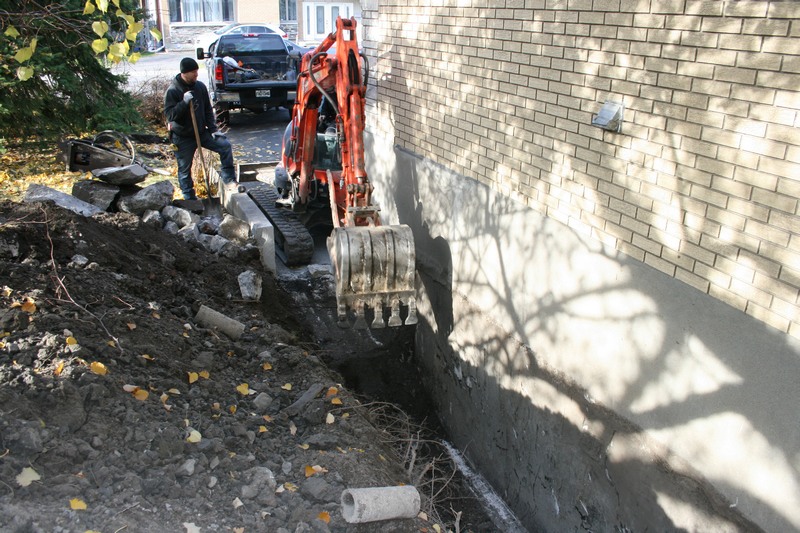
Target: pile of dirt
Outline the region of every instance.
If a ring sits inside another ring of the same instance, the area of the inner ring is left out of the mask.
[[[340,495],[345,488],[399,485],[420,482],[402,456],[403,436],[376,423],[376,417],[396,422],[403,416],[387,415],[386,406],[373,411],[341,384],[342,379],[321,360],[330,349],[355,349],[345,335],[323,346],[306,321],[310,310],[302,308],[259,264],[256,255],[243,255],[233,260],[208,253],[198,245],[144,224],[132,214],[108,213],[86,218],[51,205],[2,202],[0,210],[0,531],[139,531],[274,531],[278,532],[490,530],[481,516],[454,518],[462,507],[476,508],[474,500],[447,500],[448,514],[441,519],[432,500],[423,493],[423,514],[418,518],[359,525],[346,524],[340,512]],[[235,340],[199,325],[194,317],[202,304],[246,325],[243,336]],[[248,269],[263,272],[262,298],[257,302],[241,301],[237,275]],[[454,490],[455,478],[438,473]]]

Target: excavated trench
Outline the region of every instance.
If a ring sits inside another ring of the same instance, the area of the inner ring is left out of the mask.
[[[377,424],[386,423],[386,409],[381,408],[382,404],[397,406],[408,419],[408,424],[414,430],[406,437],[419,441],[415,446],[415,453],[431,462],[435,469],[444,466],[449,469],[447,487],[447,499],[437,503],[442,510],[442,518],[455,521],[453,512],[462,512],[458,525],[461,531],[480,532],[502,530],[502,524],[497,524],[496,512],[487,506],[487,496],[474,488],[465,475],[448,456],[448,448],[452,451],[432,400],[424,387],[414,353],[415,326],[369,330],[343,329],[337,326],[335,298],[329,260],[324,245],[325,231],[314,231],[315,251],[313,263],[310,267],[288,268],[279,263],[277,277],[282,286],[291,294],[299,308],[305,309],[305,321],[317,355],[330,367],[339,373],[347,389],[355,393],[363,403],[376,407],[379,414],[376,418]],[[393,424],[396,415],[391,413],[389,423]],[[423,494],[429,489],[418,486]],[[388,412],[398,412],[392,408]]]

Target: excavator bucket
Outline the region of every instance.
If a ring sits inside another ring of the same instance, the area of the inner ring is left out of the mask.
[[[340,327],[348,327],[347,308],[353,309],[356,319],[353,328],[367,328],[365,312],[367,308],[374,308],[374,318],[370,327],[384,328],[384,308],[390,308],[389,326],[411,325],[417,323],[415,292],[415,247],[411,228],[406,225],[339,227],[334,229],[327,243],[336,278],[337,313]],[[401,304],[408,309],[405,321],[400,318]]]

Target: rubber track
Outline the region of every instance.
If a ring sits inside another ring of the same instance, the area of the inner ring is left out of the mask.
[[[272,186],[266,185],[248,189],[248,194],[270,220],[276,232],[276,251],[287,266],[304,265],[310,263],[314,250],[313,238],[303,223],[288,209],[277,207],[276,202],[279,198],[277,191]]]

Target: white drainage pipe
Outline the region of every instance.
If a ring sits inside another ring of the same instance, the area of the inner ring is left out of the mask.
[[[401,518],[413,518],[417,516],[420,510],[420,496],[415,486],[395,486],[391,487],[359,488],[344,490],[341,495],[341,505],[343,518],[349,523],[362,523]]]

